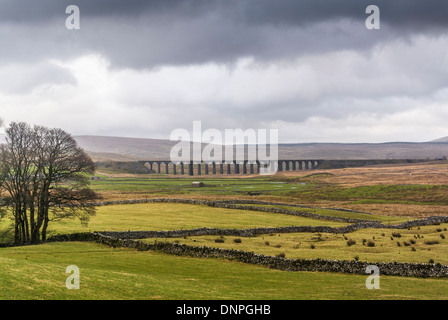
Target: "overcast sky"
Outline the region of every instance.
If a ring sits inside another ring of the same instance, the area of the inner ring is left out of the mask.
[[[448,135],[448,2],[431,0],[191,0],[0,0],[0,115],[6,122],[21,121],[65,129],[75,135],[103,135],[168,139],[172,130],[180,127],[191,131],[193,120],[202,120],[202,128],[233,129],[279,129],[280,142],[356,142],[427,141]],[[367,5],[375,4],[381,9],[381,30],[368,30],[365,25]],[[81,13],[81,30],[67,30],[65,8],[71,4],[78,5]]]

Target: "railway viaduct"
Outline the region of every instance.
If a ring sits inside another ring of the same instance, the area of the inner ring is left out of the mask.
[[[184,175],[186,174],[192,176],[196,175],[223,174],[259,174],[262,167],[267,166],[268,162],[258,161],[254,162],[244,161],[233,161],[233,163],[211,162],[186,162],[174,163],[168,160],[150,160],[146,161],[138,161],[143,165],[148,168],[150,173],[165,174]],[[317,169],[325,161],[321,160],[277,160],[278,167],[278,171],[291,171]]]

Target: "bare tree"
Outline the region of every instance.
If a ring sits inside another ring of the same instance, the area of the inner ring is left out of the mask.
[[[75,217],[79,218],[82,223],[87,223],[90,217],[96,213],[92,201],[98,198],[96,193],[89,189],[89,178],[94,172],[94,165],[91,159],[77,144],[70,134],[60,129],[52,129],[40,126],[31,127],[25,123],[12,123],[6,130],[7,135],[6,142],[0,149],[0,171],[2,184],[4,188],[10,195],[9,205],[14,217],[15,244],[36,243],[46,240],[48,224],[52,221]]]

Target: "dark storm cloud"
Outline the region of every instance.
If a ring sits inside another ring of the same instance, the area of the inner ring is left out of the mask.
[[[193,0],[42,0],[38,1],[20,0],[0,0],[0,36],[3,45],[10,50],[0,52],[0,60],[16,59],[37,60],[47,57],[71,58],[90,52],[98,52],[110,59],[113,67],[152,68],[159,65],[199,64],[209,62],[230,63],[241,57],[250,56],[264,60],[289,59],[305,53],[317,53],[335,50],[351,49],[360,50],[368,49],[378,43],[442,27],[447,25],[448,3],[434,0],[425,1],[413,0],[376,0],[372,1],[354,0]],[[379,5],[382,14],[383,30],[374,33],[366,31],[364,24],[366,17],[365,9],[370,4]],[[81,30],[73,32],[65,30],[65,8],[71,4],[79,5],[81,12]],[[344,19],[350,20],[351,24],[337,24]]]
[[[209,12],[225,16],[230,19],[250,24],[300,25],[306,23],[343,18],[358,19],[368,5],[372,4],[380,6],[389,23],[396,25],[429,26],[447,25],[448,2],[439,0],[374,0],[370,1],[362,0],[254,0],[132,0],[128,1],[118,0],[41,0],[37,1],[23,0],[0,0],[0,19],[3,21],[7,20],[24,22],[55,17],[67,6],[73,4],[80,6],[87,17],[98,16],[133,16],[143,14],[155,15],[162,14],[167,16],[174,15],[195,16]]]
[[[403,135],[421,131],[414,128],[437,127],[440,133],[447,131],[446,118],[448,59],[446,52],[448,45],[448,2],[428,0],[145,0],[0,0],[0,111],[7,121],[28,117],[28,121],[66,128],[74,132],[103,134],[165,137],[174,126],[189,127],[192,120],[201,120],[216,128],[287,126],[287,131],[308,140],[313,133],[315,140],[335,136],[349,142],[355,134],[350,130],[356,128],[359,139],[368,140],[372,131],[381,139],[402,129]],[[67,30],[65,8],[72,4],[79,5],[81,12],[81,30]],[[366,7],[373,4],[381,8],[381,30],[366,30]],[[81,109],[90,116],[87,124]],[[386,124],[379,126],[378,119],[386,119]]]

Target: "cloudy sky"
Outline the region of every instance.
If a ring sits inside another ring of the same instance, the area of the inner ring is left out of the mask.
[[[76,135],[99,135],[156,138],[167,138],[176,127],[191,130],[193,120],[201,120],[203,129],[278,128],[281,142],[354,142],[427,141],[448,135],[448,2],[432,0],[158,0],[0,0],[0,115],[6,122],[19,121],[62,128]],[[365,25],[367,5],[375,4],[381,9],[381,30],[368,30]],[[81,30],[67,30],[65,7],[76,4],[81,12]]]

